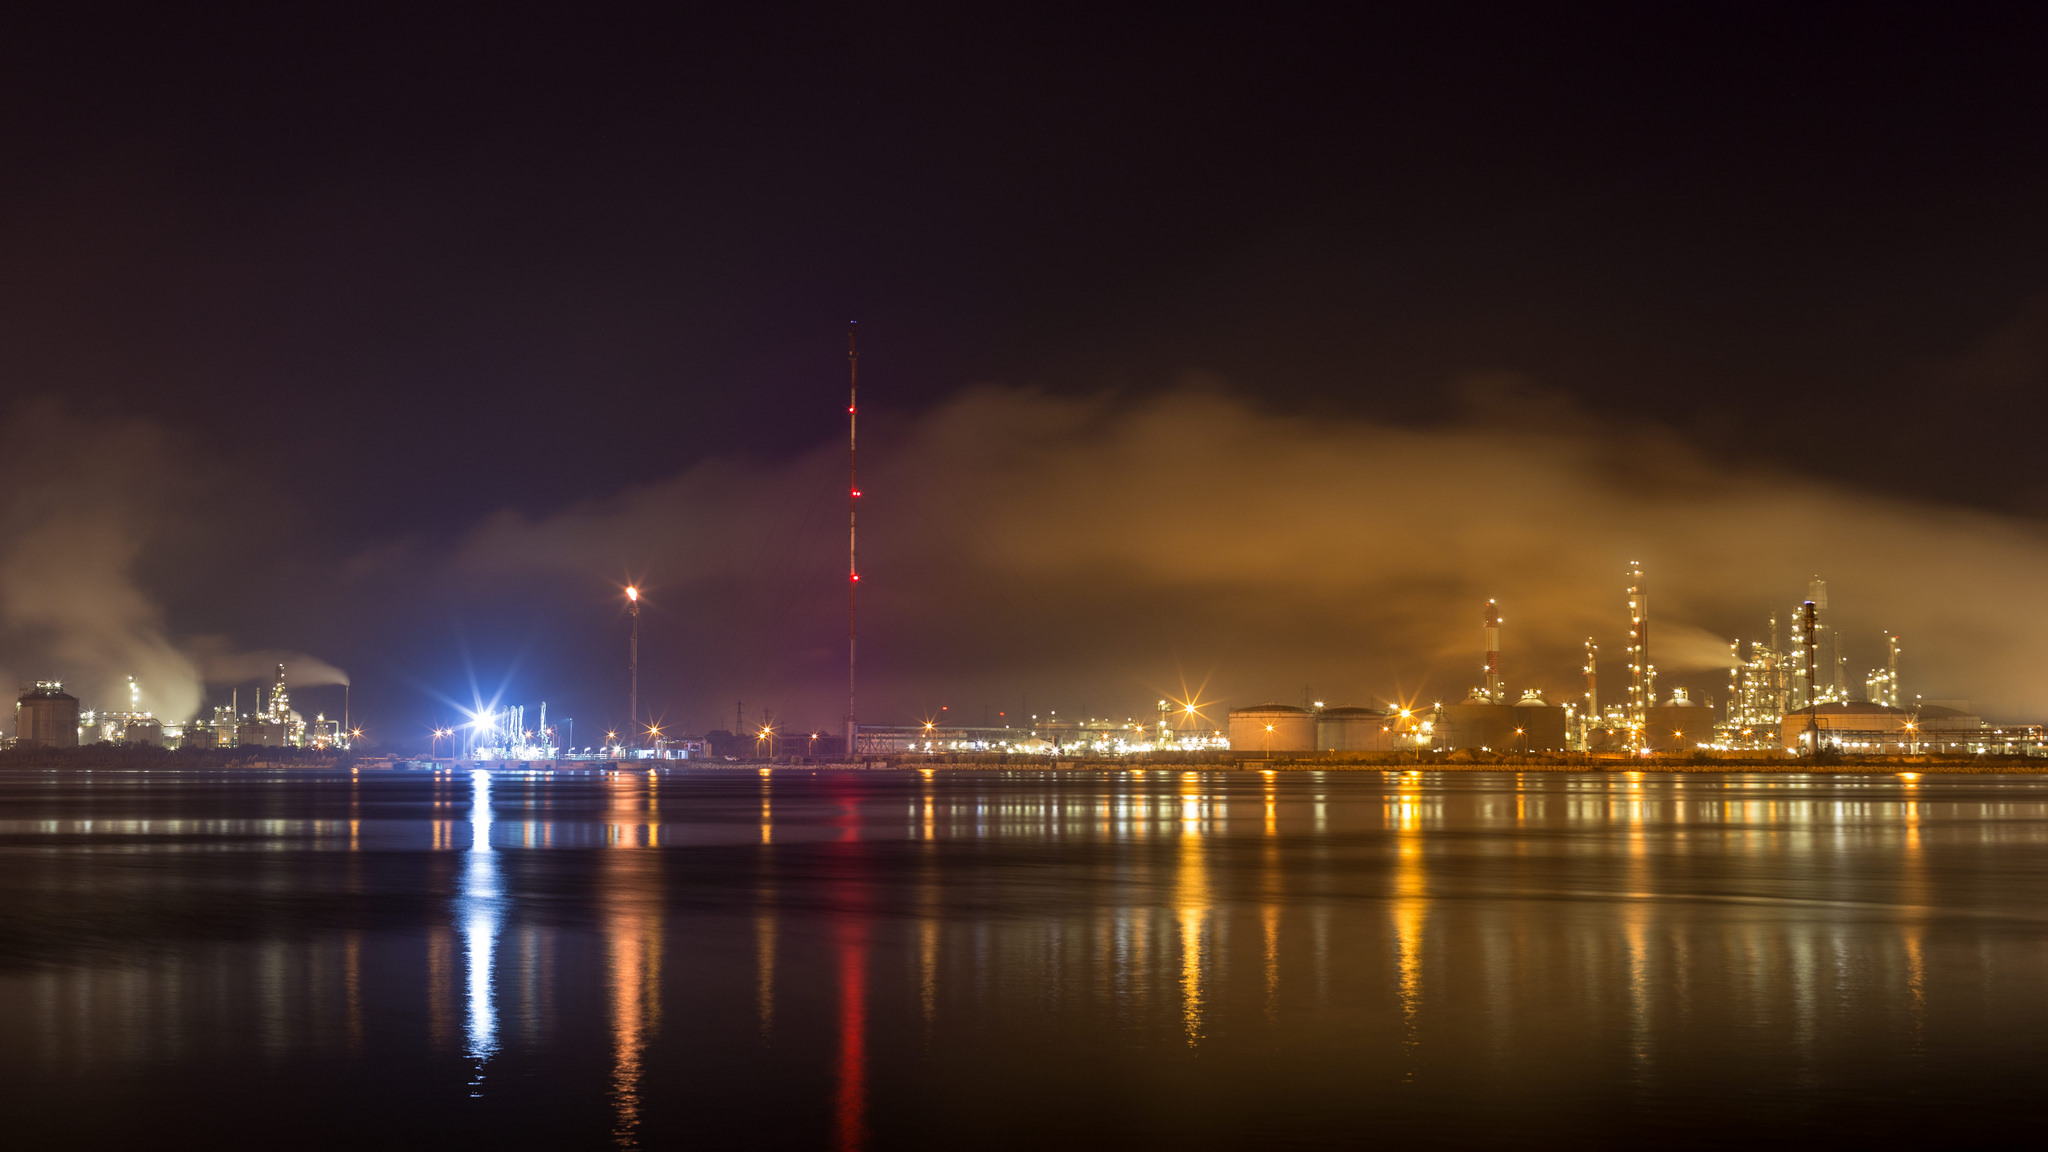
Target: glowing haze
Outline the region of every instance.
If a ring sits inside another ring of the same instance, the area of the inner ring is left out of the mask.
[[[290,651],[239,652],[229,636],[174,636],[163,605],[144,575],[146,558],[174,561],[189,556],[189,545],[212,543],[211,533],[227,527],[208,515],[216,478],[165,426],[139,419],[84,420],[45,400],[14,408],[0,429],[0,477],[9,498],[0,508],[0,676],[14,684],[58,678],[89,707],[127,709],[130,676],[140,685],[141,706],[168,720],[189,719],[201,706],[205,686],[270,681],[281,662],[294,686],[344,684],[348,676],[323,660]]]
[[[1314,696],[1349,703],[1457,697],[1480,678],[1480,604],[1497,597],[1505,617],[1505,679],[1558,700],[1579,694],[1582,641],[1599,642],[1609,701],[1622,685],[1623,569],[1633,559],[1647,566],[1660,690],[1687,683],[1699,694],[1725,692],[1728,638],[1759,638],[1774,611],[1785,626],[1811,575],[1827,578],[1853,690],[1881,657],[1880,629],[1902,634],[1907,695],[1974,698],[1988,713],[2021,717],[2048,711],[2048,622],[2030,609],[2048,589],[2048,537],[2030,521],[1861,494],[1848,487],[1709,459],[1659,428],[1617,428],[1511,386],[1479,385],[1471,419],[1432,428],[1274,414],[1210,386],[1135,399],[1068,399],[1012,388],[978,387],[909,422],[880,421],[863,446],[863,720],[886,723],[937,713],[977,723],[988,709],[1135,711],[1186,682],[1225,704]],[[716,725],[738,693],[801,721],[826,722],[843,711],[843,601],[835,595],[833,509],[844,457],[832,446],[781,466],[726,459],[546,517],[498,514],[471,533],[452,561],[463,582],[527,573],[586,587],[644,570],[647,603],[666,612],[687,659],[675,702],[698,728]]]

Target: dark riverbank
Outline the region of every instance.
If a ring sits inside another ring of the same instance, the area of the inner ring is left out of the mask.
[[[1197,757],[1140,755],[1115,758],[959,754],[864,757],[857,763],[789,758],[773,760],[532,762],[536,770],[744,769],[982,769],[1081,771],[1464,771],[1842,774],[1912,772],[1934,774],[2048,774],[2048,759],[2019,756],[1838,756],[1819,759],[1746,753],[1699,753],[1683,756],[1410,754],[1249,757],[1215,753]],[[242,770],[384,768],[428,764],[428,760],[309,749],[260,747],[167,750],[158,748],[92,745],[75,749],[12,749],[0,752],[0,769],[238,771]],[[517,767],[442,759],[445,767]]]
[[[94,744],[71,749],[17,748],[0,751],[0,769],[132,770],[165,769],[188,771],[288,768],[328,769],[349,767],[372,758],[332,750],[250,746],[220,749],[170,749],[120,745]]]

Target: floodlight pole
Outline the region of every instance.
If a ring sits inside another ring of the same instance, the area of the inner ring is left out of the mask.
[[[639,610],[637,587],[629,586],[627,590],[631,628],[629,639],[629,716],[627,731],[635,746],[638,740],[637,699],[637,663]]]

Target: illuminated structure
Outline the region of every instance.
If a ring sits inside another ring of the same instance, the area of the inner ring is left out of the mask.
[[[239,746],[298,747],[305,743],[305,720],[292,709],[290,692],[286,682],[284,665],[278,664],[276,678],[266,703],[262,690],[258,689],[258,706],[252,714],[238,717],[233,727],[234,743]]]
[[[1589,728],[1598,722],[1600,714],[1597,667],[1597,646],[1589,636],[1585,643],[1585,662],[1582,669],[1586,684],[1585,699],[1585,708],[1581,718],[1582,725]],[[1584,748],[1584,739],[1582,734],[1580,748]]]
[[[1628,654],[1629,658],[1630,682],[1627,718],[1630,729],[1635,735],[1632,741],[1640,747],[1640,735],[1647,720],[1647,710],[1654,702],[1655,667],[1649,660],[1647,591],[1640,562],[1630,562],[1627,596],[1630,625]]]
[[[1887,652],[1886,668],[1873,669],[1866,680],[1866,698],[1872,702],[1894,707],[1899,706],[1899,683],[1898,660],[1900,654],[1899,637],[1887,630],[1884,634]]]
[[[20,697],[17,703],[15,733],[17,746],[36,748],[76,748],[79,742],[79,700],[64,692],[61,681],[37,681],[32,689]]]
[[[1500,626],[1502,621],[1495,601],[1490,599],[1485,606],[1483,617],[1483,632],[1486,651],[1484,700],[1494,703],[1504,703],[1504,692],[1500,672]],[[1475,696],[1482,695],[1475,691]]]
[[[627,729],[629,743],[638,744],[637,680],[637,656],[639,611],[637,587],[629,585],[626,590],[631,620],[631,628],[629,640],[629,703]]]
[[[1792,691],[1790,662],[1782,646],[1779,617],[1774,614],[1768,620],[1769,641],[1751,641],[1747,658],[1743,658],[1741,639],[1731,642],[1727,717],[1718,728],[1716,743],[1727,748],[1767,749],[1776,747],[1779,722],[1789,709]]]
[[[1807,641],[1804,651],[1804,677],[1807,687],[1806,702],[1802,709],[1806,716],[1805,725],[1808,731],[1805,745],[1810,752],[1819,752],[1821,742],[1815,730],[1817,725],[1817,710],[1820,704],[1816,687],[1816,660],[1818,645],[1814,639],[1817,634],[1816,614],[1817,606],[1812,600],[1807,600],[1799,617],[1802,629]]]
[[[524,705],[514,705],[501,709],[486,709],[476,715],[468,727],[469,755],[477,760],[550,760],[558,758],[561,750],[556,743],[556,733],[546,720],[546,704],[543,700],[540,707],[537,728],[527,728]]]
[[[1808,755],[1817,746],[1855,754],[1910,753],[1922,750],[1926,742],[1915,724],[1913,714],[1903,709],[1873,702],[1823,702],[1784,716],[1779,732],[1783,750]]]
[[[322,714],[309,721],[293,709],[282,663],[267,698],[259,688],[256,711],[241,715],[234,704],[222,705],[189,720],[166,719],[143,707],[142,687],[135,677],[126,678],[127,708],[115,709],[80,709],[78,699],[62,692],[60,681],[42,681],[17,704],[17,733],[23,744],[41,747],[69,747],[97,743],[173,748],[298,747],[344,750],[352,746],[356,733]],[[45,728],[45,722],[61,725],[68,738]]]
[[[1122,722],[1106,719],[1075,721],[1053,718],[1028,728],[942,725],[935,721],[913,725],[861,725],[861,753],[869,755],[920,754],[947,755],[985,754],[1057,757],[1076,756],[1111,758],[1137,754],[1222,752],[1231,746],[1221,731],[1184,726],[1164,733],[1133,718]]]

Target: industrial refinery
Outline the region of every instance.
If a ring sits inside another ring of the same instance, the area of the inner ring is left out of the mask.
[[[1657,688],[1648,587],[1643,565],[1632,562],[1625,571],[1626,650],[1623,702],[1602,705],[1598,647],[1590,637],[1584,642],[1583,698],[1554,704],[1533,687],[1514,697],[1503,678],[1500,607],[1489,599],[1479,612],[1484,678],[1460,701],[1403,709],[1269,703],[1230,710],[1227,745],[1240,757],[1426,752],[1513,754],[1560,753],[1627,755],[1871,755],[1960,754],[2048,755],[2048,736],[2040,725],[1991,725],[1964,701],[1925,701],[1902,694],[1899,635],[1883,632],[1884,664],[1861,676],[1863,696],[1856,699],[1839,632],[1830,620],[1827,583],[1816,576],[1786,615],[1770,614],[1763,639],[1730,643],[1727,696],[1718,706],[1711,696],[1695,701],[1686,687]]]
[[[1766,614],[1757,638],[1728,643],[1725,696],[1677,685],[1660,689],[1648,580],[1643,564],[1631,562],[1621,574],[1618,622],[1627,626],[1620,687],[1602,697],[1600,649],[1591,636],[1584,641],[1581,696],[1553,701],[1540,686],[1510,687],[1502,640],[1507,623],[1497,600],[1476,604],[1478,678],[1460,698],[1390,707],[1306,699],[1233,708],[1218,728],[1197,701],[1161,699],[1150,717],[1062,717],[1055,711],[1006,726],[961,726],[932,719],[909,725],[857,725],[853,759],[905,756],[1095,758],[1146,756],[1193,760],[1374,759],[1439,753],[1457,761],[1482,755],[1735,758],[1945,754],[2048,756],[2048,736],[2040,725],[1993,725],[1962,700],[1926,700],[1904,692],[1901,636],[1879,633],[1882,664],[1852,675],[1825,581],[1816,575],[1786,611]],[[143,707],[142,686],[130,677],[120,706],[86,708],[56,680],[36,681],[18,699],[13,747],[61,749],[95,744],[176,749],[259,747],[350,750],[361,736],[345,720],[296,711],[282,663],[272,684],[255,690],[252,710],[241,710],[238,692],[193,720],[167,720]],[[431,753],[484,762],[647,759],[808,760],[844,758],[845,742],[835,733],[786,731],[772,720],[750,729],[736,713],[734,731],[687,738],[654,725],[590,733],[579,747],[573,719],[555,716],[542,701],[530,716],[526,705],[482,708],[465,724],[431,731]]]
[[[126,708],[82,708],[78,698],[64,691],[62,681],[38,681],[17,700],[14,747],[60,749],[97,744],[166,748],[281,747],[348,750],[361,735],[340,719],[329,719],[323,712],[309,719],[293,708],[282,663],[271,687],[257,690],[254,710],[244,713],[238,708],[239,689],[231,695],[230,702],[192,720],[164,720],[141,706],[141,685],[132,677],[128,678]]]

